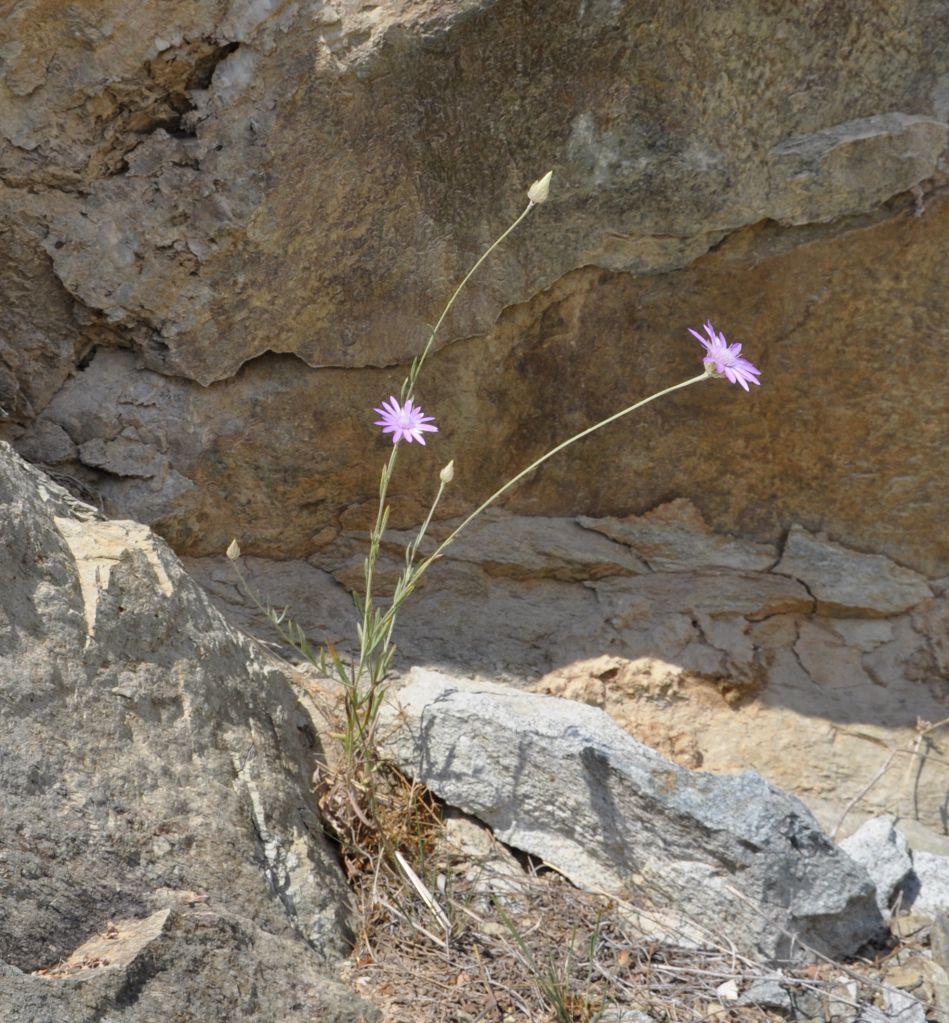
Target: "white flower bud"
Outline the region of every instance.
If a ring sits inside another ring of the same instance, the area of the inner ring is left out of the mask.
[[[241,551],[236,539],[233,538],[226,551],[227,558],[233,561],[238,560],[241,556]]]
[[[454,464],[452,460],[440,470],[439,477],[442,483],[446,484],[451,482],[454,476]]]
[[[548,171],[544,176],[533,183],[528,190],[528,197],[532,204],[541,204],[548,199],[550,183],[553,171]]]

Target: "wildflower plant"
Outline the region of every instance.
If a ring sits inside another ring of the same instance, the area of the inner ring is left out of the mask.
[[[742,345],[729,343],[708,321],[704,324],[705,336],[688,328],[705,349],[702,372],[642,399],[567,438],[535,460],[493,492],[423,559],[418,552],[446,489],[453,479],[454,467],[450,460],[440,471],[437,490],[426,517],[404,552],[404,565],[390,597],[380,600],[375,594],[375,572],[391,509],[386,499],[402,443],[426,445],[426,434],[438,434],[433,416],[426,415],[416,401],[416,387],[439,330],[464,288],[488,257],[549,195],[552,171],[530,186],[527,206],[511,225],[486,249],[449,298],[419,355],[413,360],[398,397],[392,394],[373,410],[379,417],[374,423],[393,443],[380,477],[377,510],[364,563],[363,592],[354,596],[358,614],[358,650],[345,661],[330,642],[315,652],[300,627],[260,599],[247,584],[239,568],[240,548],[233,541],[227,552],[252,599],[266,613],[284,641],[342,687],[343,719],[340,735],[343,771],[335,780],[344,787],[333,800],[338,808],[349,804],[356,815],[347,826],[330,816],[340,838],[357,848],[371,831],[378,849],[394,857],[399,845],[386,834],[384,799],[376,781],[384,765],[379,756],[376,732],[379,712],[396,650],[392,637],[400,609],[428,569],[481,513],[489,508],[545,462],[577,442],[659,398],[711,378],[722,378],[749,391],[749,384],[759,384],[759,370],[741,355]]]

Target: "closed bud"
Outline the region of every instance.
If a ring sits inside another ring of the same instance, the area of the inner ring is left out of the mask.
[[[528,190],[528,197],[532,204],[541,204],[548,199],[550,183],[553,171],[548,171],[544,176],[533,183]]]
[[[227,558],[233,561],[238,560],[241,556],[241,551],[236,539],[233,538],[226,551]]]
[[[442,483],[447,484],[452,481],[454,474],[454,467],[453,460],[452,460],[440,470],[439,476]]]

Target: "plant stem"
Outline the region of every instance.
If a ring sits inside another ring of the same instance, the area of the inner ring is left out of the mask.
[[[354,676],[354,688],[358,689],[367,658],[367,645],[372,622],[372,591],[375,565],[386,522],[386,497],[388,485],[394,470],[398,454],[398,444],[393,444],[389,458],[383,470],[380,482],[379,499],[376,521],[370,536],[370,550],[364,562],[364,576],[365,590],[363,598],[361,639],[359,660]]]

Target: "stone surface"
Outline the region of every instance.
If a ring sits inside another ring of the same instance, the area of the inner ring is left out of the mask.
[[[906,838],[912,850],[917,851],[923,851],[944,857],[949,858],[949,836],[944,829],[933,829],[927,826],[921,821],[910,816],[899,818],[899,829]]]
[[[486,821],[502,840],[539,857],[584,887],[634,899],[646,897],[661,910],[671,909],[716,934],[727,924],[727,937],[745,952],[776,959],[803,953],[792,934],[827,955],[846,955],[881,934],[883,924],[868,874],[831,843],[803,804],[752,774],[723,777],[685,771],[628,736],[599,710],[487,683],[463,682],[435,672],[415,671],[385,716],[386,744],[403,768],[451,804]]]
[[[932,995],[931,1017],[934,1023],[949,1023],[949,973],[946,968],[936,961],[934,952],[934,960],[925,964],[926,970],[927,982]]]
[[[515,516],[501,509],[489,509],[451,544],[450,557],[455,562],[474,566],[496,578],[518,580],[540,579],[583,583],[616,575],[641,575],[650,571],[649,567],[629,549],[581,527],[576,521],[562,518]],[[313,555],[308,563],[331,573],[335,580],[352,590],[362,587],[366,543],[364,533],[341,533],[328,548]],[[449,535],[460,520],[448,520],[430,526],[419,548],[421,555],[427,556]],[[385,549],[395,559],[416,536],[416,532],[391,530],[385,535]],[[383,584],[394,584],[393,565],[383,562]]]
[[[944,910],[937,914],[933,923],[930,942],[934,961],[944,970],[949,972],[949,910]]]
[[[90,1023],[95,1020],[123,1023],[162,1020],[226,1023],[239,1019],[287,1021],[337,1020],[341,1023],[375,1023],[379,1015],[330,978],[312,957],[301,956],[299,939],[271,933],[247,918],[212,909],[197,895],[190,902],[179,892],[167,901],[178,904],[145,918],[112,921],[68,957],[39,972],[0,971],[0,1014],[6,1023]],[[148,933],[160,921],[158,933]]]
[[[654,1017],[640,1011],[636,1010],[617,1008],[606,1008],[598,1018],[603,1023],[655,1023]]]
[[[863,1008],[857,1019],[857,1023],[926,1023],[927,1014],[925,1006],[910,994],[906,992],[887,987],[883,993],[883,1007],[879,1008],[871,1006]]]
[[[310,556],[346,525],[369,520],[383,443],[371,440],[371,408],[398,384],[452,287],[488,242],[522,209],[528,182],[553,167],[553,193],[487,265],[447,323],[419,395],[443,427],[431,457],[459,467],[442,512],[459,516],[556,440],[695,370],[698,352],[686,329],[710,316],[763,367],[765,387],[749,396],[708,384],[655,405],[550,463],[508,501],[519,514],[624,518],[688,495],[717,530],[760,545],[777,544],[793,522],[930,575],[949,571],[941,514],[948,498],[941,463],[945,237],[946,23],[938,0],[880,5],[812,0],[770,7],[744,0],[697,11],[668,5],[549,0],[540,19],[524,0],[386,0],[385,4],[75,0],[66,18],[51,0],[23,0],[0,25],[0,406],[12,412],[0,429],[33,459],[58,467],[97,489],[111,514],[151,523],[182,553],[211,556],[237,535],[248,553],[277,558]],[[393,524],[407,527],[424,511],[437,467],[417,453],[404,460]]]
[[[486,915],[493,913],[491,901],[501,899],[503,904],[513,899],[524,904],[525,869],[508,848],[499,841],[488,827],[476,819],[451,807],[446,807],[444,817],[444,846],[447,853],[460,858],[461,864],[455,869],[471,886],[475,904],[470,907]]]
[[[894,897],[913,870],[913,861],[906,839],[895,827],[895,817],[878,817],[868,821],[839,845],[856,862],[864,866],[876,887],[878,907],[885,918],[889,915]]]
[[[333,964],[348,950],[348,893],[335,854],[322,834],[309,780],[320,745],[285,676],[221,618],[164,543],[136,522],[105,521],[0,444],[0,533],[3,537],[4,586],[0,592],[0,744],[5,752],[0,765],[0,962],[0,1018],[13,1022],[86,1023],[94,1019],[139,1023],[156,1019],[299,1021],[321,1018],[356,1021],[362,1010],[332,977]]]
[[[925,914],[932,917],[949,912],[949,857],[913,849],[913,876],[908,885],[907,903],[912,911]]]
[[[840,215],[842,200],[851,202],[853,209],[864,209],[889,197],[884,193],[872,194],[873,187],[855,165],[869,156],[876,163],[877,188],[881,179],[891,182],[903,180],[907,190],[920,181],[941,155],[945,143],[944,126],[939,120],[896,113],[862,118],[809,134],[792,137],[772,148],[770,155],[775,158],[774,179],[780,193],[790,200],[785,210],[777,214],[776,218],[794,225],[833,219]]]
[[[756,1005],[777,1010],[783,1014],[791,1013],[792,1006],[792,1000],[786,988],[776,979],[762,978],[754,981],[749,985],[747,990],[741,994],[738,1000],[739,1005]]]
[[[643,516],[631,516],[624,519],[579,517],[578,522],[585,528],[599,532],[628,547],[644,560],[652,571],[694,571],[722,569],[767,571],[777,561],[778,553],[776,546],[755,543],[716,533],[705,522],[695,506],[687,500],[679,499],[662,505]]]
[[[817,609],[826,614],[840,614],[850,618],[863,613],[873,616],[887,616],[908,610],[934,595],[924,578],[878,555],[859,555],[821,537],[815,537],[796,524],[790,530],[781,560],[774,571],[794,578],[805,584],[817,603]]]

